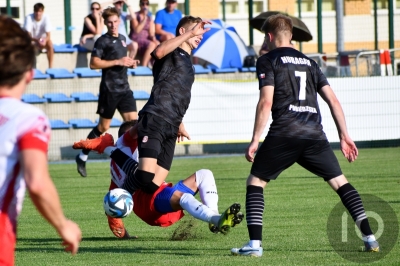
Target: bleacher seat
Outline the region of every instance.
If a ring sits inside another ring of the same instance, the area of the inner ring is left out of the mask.
[[[67,69],[61,68],[50,68],[46,70],[46,73],[50,75],[50,77],[56,79],[70,78],[74,78],[78,75],[77,74],[69,72]]]
[[[28,103],[32,104],[39,103],[43,103],[47,102],[47,99],[39,97],[38,95],[34,94],[23,94],[22,97],[22,101]]]
[[[42,73],[40,70],[36,69],[34,69],[34,79],[45,79],[50,78],[50,75]]]
[[[239,68],[239,72],[256,72],[256,67],[241,67],[243,68]]]
[[[119,119],[113,118],[112,119],[110,125],[110,127],[119,127],[122,123]],[[99,120],[97,118],[95,122],[98,123]]]
[[[194,67],[195,74],[207,74],[211,72],[211,70],[207,68],[205,68],[201,65],[195,64],[193,65]]]
[[[71,119],[67,122],[74,128],[92,128],[96,126],[98,124],[88,119]]]
[[[102,75],[102,73],[95,70],[91,69],[87,67],[83,67],[79,68],[75,68],[72,72],[78,75],[78,77],[83,78],[97,77],[101,77]]]
[[[90,52],[90,51],[83,47],[78,44],[76,44],[72,46],[74,47],[72,48],[76,48],[78,52]]]
[[[63,93],[45,93],[43,96],[43,98],[48,99],[46,100],[50,103],[55,103],[72,102],[73,100],[73,99],[67,96]]]
[[[152,70],[150,68],[142,66],[138,66],[135,68],[128,68],[128,75],[141,76],[152,76]]]
[[[67,129],[71,128],[71,125],[70,124],[66,124],[64,121],[57,119],[52,119],[54,120],[50,120],[50,125],[52,129]]]
[[[134,97],[137,100],[148,100],[150,96],[150,94],[145,91],[139,90],[135,90],[133,91]]]
[[[53,47],[55,53],[70,53],[77,52],[77,48],[74,47],[70,44],[54,44]]]
[[[90,92],[76,92],[71,94],[71,98],[78,102],[97,102],[99,97]]]
[[[208,67],[206,68],[208,68],[214,73],[234,73],[238,72],[238,68],[219,68],[214,65],[210,64],[206,66]]]

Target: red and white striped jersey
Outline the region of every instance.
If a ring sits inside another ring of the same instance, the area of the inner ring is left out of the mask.
[[[26,187],[23,175],[23,170],[20,164],[20,154],[23,149],[37,149],[47,153],[51,130],[48,119],[44,113],[39,109],[29,104],[24,103],[17,99],[4,97],[0,99],[0,212],[8,215],[15,228],[17,218],[21,210]]]

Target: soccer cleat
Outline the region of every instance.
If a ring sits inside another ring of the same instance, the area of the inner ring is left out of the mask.
[[[218,227],[215,225],[211,223],[209,223],[209,229],[212,233],[217,234],[219,231]]]
[[[237,224],[241,222],[243,218],[243,214],[239,212],[240,210],[241,205],[238,203],[234,203],[227,209],[225,211],[221,216],[218,223],[218,227],[219,231],[223,234],[225,234],[229,233],[231,227],[233,227]]]
[[[241,248],[232,248],[231,250],[231,254],[237,256],[246,256],[257,257],[261,257],[263,253],[263,248],[261,247],[257,248],[253,248],[247,243]]]
[[[86,177],[87,176],[86,169],[85,164],[86,166],[86,162],[81,159],[80,160],[79,154],[78,154],[75,159],[77,166],[77,170],[79,174],[83,177]]]
[[[121,239],[125,239],[138,238],[135,236],[130,236],[127,230],[125,229],[124,224],[121,218],[114,218],[107,215],[106,214],[108,221],[109,227],[112,232],[117,238]]]
[[[106,148],[110,146],[114,146],[114,140],[111,134],[105,133],[105,134],[99,137],[92,139],[90,139],[82,140],[73,144],[73,148],[76,149],[83,149],[92,150],[97,152],[100,154],[102,154]]]
[[[364,241],[365,248],[364,251],[367,252],[378,252],[380,251],[379,244],[377,241],[367,242],[369,241]]]

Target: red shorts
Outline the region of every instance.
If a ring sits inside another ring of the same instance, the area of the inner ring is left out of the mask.
[[[173,212],[167,213],[160,213],[156,211],[154,205],[154,201],[158,193],[159,193],[166,187],[172,187],[172,183],[171,183],[161,185],[159,189],[155,193],[151,194],[147,194],[140,190],[136,191],[133,195],[134,206],[133,209],[134,213],[145,222],[150,225],[155,226],[166,227],[170,226],[180,220],[184,216],[184,212],[181,210]]]
[[[14,254],[16,242],[16,236],[14,228],[7,214],[5,213],[1,213],[0,211],[0,265],[3,266],[13,266],[14,264]]]

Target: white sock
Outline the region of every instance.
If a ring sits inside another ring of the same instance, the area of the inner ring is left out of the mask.
[[[88,158],[88,155],[83,153],[82,150],[79,155],[79,157],[81,160],[86,162]]]
[[[104,153],[108,155],[109,156],[110,156],[112,152],[116,149],[118,148],[114,146],[109,146],[104,149]]]
[[[180,200],[180,204],[182,208],[195,218],[209,223],[217,219],[219,220],[219,215],[215,215],[215,212],[211,209],[197,200],[194,196],[188,193],[184,193],[181,198]]]
[[[197,171],[196,172],[196,183],[199,190],[200,197],[202,202],[216,213],[220,214],[219,213],[218,208],[218,201],[219,199],[216,186],[215,179],[212,172],[210,170],[206,169],[202,169]]]
[[[371,235],[367,236],[363,236],[362,238],[364,242],[371,242],[376,241],[375,236],[374,235]]]
[[[249,242],[249,246],[253,248],[259,248],[261,245],[261,241],[259,240],[250,240]]]

